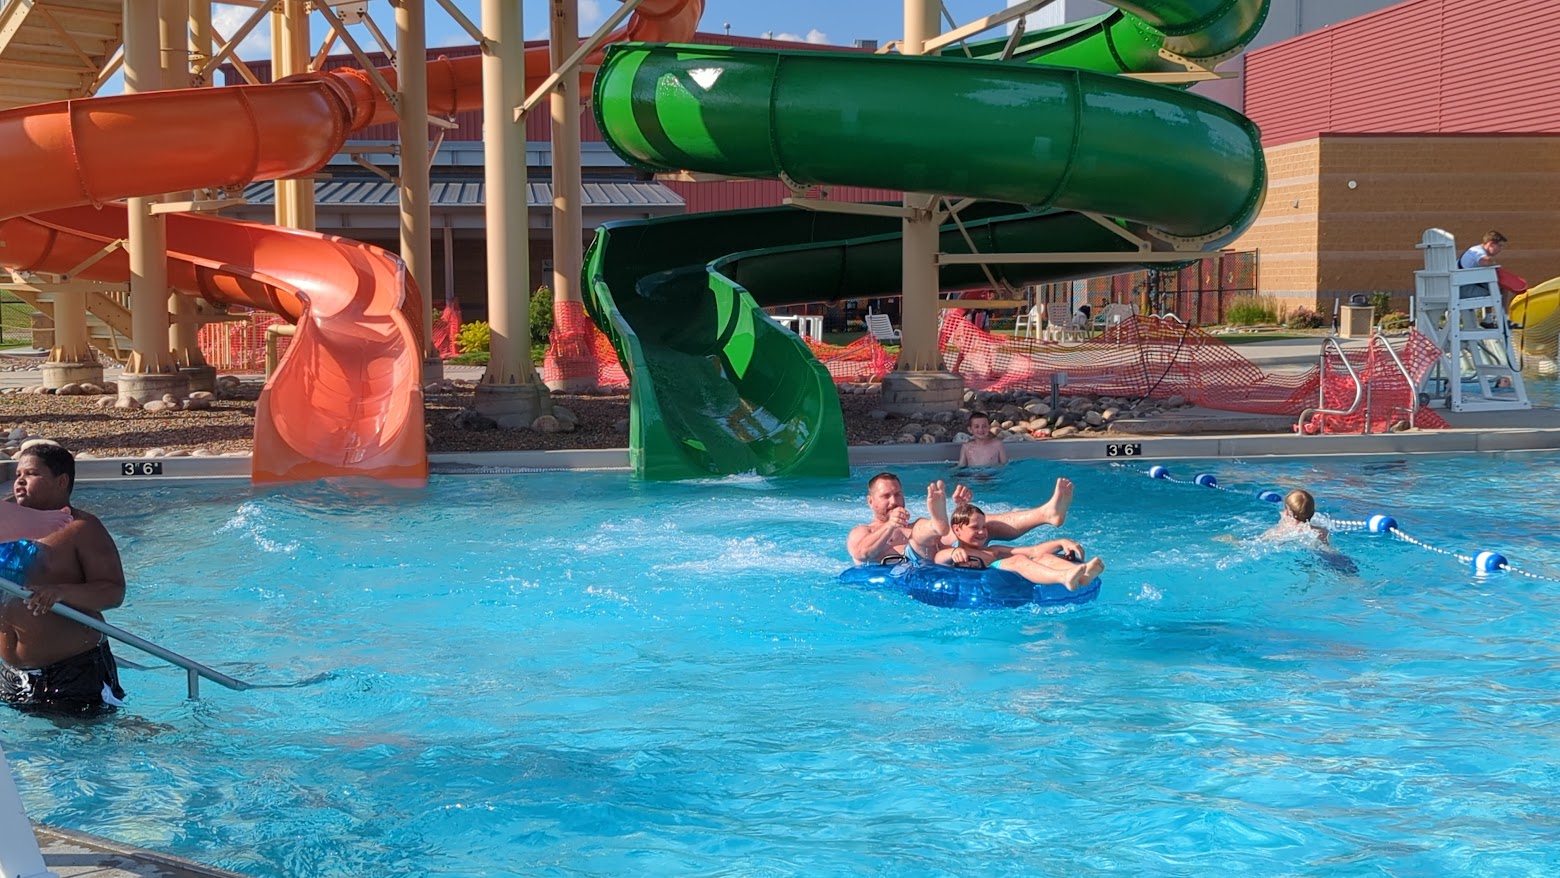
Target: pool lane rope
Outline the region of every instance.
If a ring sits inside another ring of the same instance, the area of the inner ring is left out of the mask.
[[[1484,550],[1469,554],[1463,554],[1428,543],[1403,531],[1392,516],[1375,513],[1364,520],[1340,519],[1327,515],[1328,521],[1336,531],[1367,531],[1371,533],[1386,534],[1423,549],[1455,559],[1469,566],[1470,570],[1479,577],[1505,572],[1544,582],[1554,581],[1549,578],[1513,567],[1505,556],[1497,552]],[[1154,465],[1145,472],[1151,479],[1210,488],[1232,494],[1244,494],[1244,491],[1232,491],[1219,484],[1215,475],[1206,472],[1198,473],[1189,481],[1174,478],[1163,465]],[[1255,492],[1253,496],[1261,502],[1282,503],[1284,495],[1271,489],[1263,489]]]

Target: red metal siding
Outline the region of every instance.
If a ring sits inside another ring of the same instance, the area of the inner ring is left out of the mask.
[[[1245,112],[1261,127],[1265,147],[1314,138],[1326,133],[1560,133],[1560,70],[1544,57],[1560,40],[1560,16],[1555,16],[1556,0],[1488,0],[1474,5],[1461,0],[1412,0],[1249,53],[1245,70]]]

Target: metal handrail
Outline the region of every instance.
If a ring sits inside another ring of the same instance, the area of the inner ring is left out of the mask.
[[[1417,397],[1417,388],[1415,382],[1389,341],[1379,334],[1374,334],[1370,342],[1373,347],[1378,339],[1395,365],[1403,376],[1410,395],[1410,402],[1407,408],[1409,425],[1412,430],[1416,427]]]
[[[198,698],[198,678],[203,677],[227,688],[240,691],[258,688],[254,685],[234,678],[192,660],[111,624],[94,618],[64,604],[56,603],[49,608],[57,614],[185,669],[187,675],[189,699]],[[13,598],[26,599],[32,595],[29,590],[7,579],[0,578],[0,591]]]
[[[1304,428],[1305,423],[1315,414],[1349,415],[1354,413],[1359,407],[1364,391],[1363,385],[1357,372],[1349,361],[1336,337],[1328,336],[1323,340],[1322,349],[1319,355],[1319,398],[1317,407],[1303,410],[1297,424],[1297,433],[1302,436],[1306,435]],[[1329,344],[1334,348],[1353,381],[1355,389],[1355,397],[1350,406],[1343,410],[1333,410],[1323,407],[1326,388],[1325,358]]]

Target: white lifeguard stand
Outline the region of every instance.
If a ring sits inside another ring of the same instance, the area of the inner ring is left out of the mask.
[[[1440,398],[1455,412],[1531,409],[1520,372],[1516,367],[1510,330],[1502,302],[1496,268],[1491,266],[1460,270],[1457,266],[1459,254],[1453,235],[1441,229],[1427,229],[1417,247],[1424,251],[1425,270],[1415,272],[1415,322],[1417,330],[1436,341],[1442,353],[1440,364],[1425,379],[1427,387],[1444,381],[1445,393],[1429,393],[1432,402]],[[1493,329],[1481,324],[1481,311],[1489,309]],[[1465,377],[1477,387],[1477,393],[1464,390]]]

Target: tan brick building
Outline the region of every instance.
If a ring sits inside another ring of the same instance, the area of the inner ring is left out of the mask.
[[[1502,264],[1534,284],[1560,273],[1560,135],[1383,136],[1335,134],[1267,148],[1270,180],[1266,203],[1253,226],[1233,247],[1258,251],[1258,289],[1292,307],[1312,307],[1330,314],[1334,300],[1357,293],[1390,292],[1398,310],[1406,310],[1415,270],[1424,265],[1415,245],[1424,229],[1438,226],[1455,234],[1460,247],[1476,244],[1486,230],[1499,229],[1511,239]]]
[[[1251,53],[1246,64],[1245,111],[1262,128],[1270,178],[1266,203],[1251,229],[1231,246],[1258,251],[1259,291],[1288,304],[1331,312],[1334,301],[1357,293],[1390,292],[1398,309],[1404,310],[1422,259],[1415,246],[1425,228],[1439,227],[1454,233],[1461,248],[1477,243],[1485,231],[1497,228],[1511,239],[1502,264],[1535,284],[1560,273],[1560,70],[1541,59],[1560,34],[1560,17],[1552,16],[1552,0],[1487,0],[1477,16],[1456,16],[1442,0],[1412,0]]]

